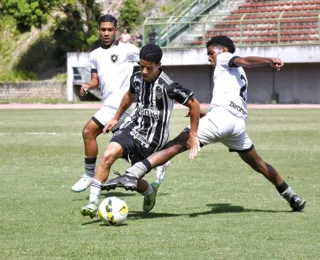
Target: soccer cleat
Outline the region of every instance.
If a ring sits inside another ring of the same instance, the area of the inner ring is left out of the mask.
[[[156,201],[156,197],[159,186],[159,184],[154,182],[155,183],[151,183],[151,185],[153,188],[153,192],[151,194],[147,195],[144,196],[143,207],[143,211],[146,212],[150,212],[153,208],[155,205]]]
[[[90,218],[93,218],[97,216],[98,212],[98,207],[95,203],[91,202],[89,204],[83,207],[82,206],[81,213],[84,216],[90,216]]]
[[[136,190],[137,186],[137,178],[130,176],[126,175],[122,175],[122,176],[117,177],[108,181],[107,182],[102,184],[101,187],[102,190],[106,190],[108,191],[116,188],[117,187],[124,188],[125,190],[129,190],[133,191]]]
[[[86,190],[90,185],[93,179],[92,177],[88,176],[85,174],[80,178],[80,180],[75,183],[72,187],[72,191],[77,192],[81,192]]]
[[[169,161],[164,164],[160,166],[156,167],[156,183],[160,185],[165,177],[167,167],[169,166],[170,162],[171,161]]]
[[[294,194],[290,200],[290,205],[294,212],[295,211],[303,211],[304,208],[306,204],[306,201],[302,198],[299,196],[295,194],[295,196]]]

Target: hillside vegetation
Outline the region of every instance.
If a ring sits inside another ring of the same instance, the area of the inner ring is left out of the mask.
[[[136,28],[141,28],[145,18],[149,16],[161,16],[183,0],[161,0],[155,2],[151,0],[113,0],[95,1],[90,7],[87,1],[77,1],[73,0],[65,1],[56,0],[52,1],[48,1],[49,5],[60,1],[62,4],[51,9],[47,15],[47,19],[39,18],[38,13],[39,9],[35,10],[32,17],[28,19],[27,14],[23,13],[18,9],[14,11],[6,12],[4,7],[6,2],[11,4],[10,0],[5,0],[0,5],[0,81],[52,79],[66,72],[66,52],[89,51],[98,46],[97,20],[101,14],[109,13],[119,18],[120,32],[122,28],[128,28],[132,30]],[[21,2],[28,2],[25,0],[18,0]],[[28,20],[28,24],[22,22]],[[37,22],[32,24],[33,19]],[[13,6],[13,9],[19,7]]]

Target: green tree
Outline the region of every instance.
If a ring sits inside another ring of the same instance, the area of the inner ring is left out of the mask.
[[[97,40],[96,31],[94,30],[97,25],[97,20],[101,13],[99,6],[94,0],[2,0],[0,7],[0,14],[9,15],[15,19],[17,28],[21,33],[30,31],[33,26],[39,29],[44,25],[46,25],[51,17],[53,20],[53,30],[55,39],[61,43],[61,47],[67,51],[74,51],[85,50],[91,47]]]
[[[121,9],[120,10],[120,16],[119,18],[120,26],[131,31],[135,29],[137,25],[141,24],[143,20],[142,11],[139,5],[138,4],[137,0],[125,0]]]
[[[30,30],[33,25],[37,28],[41,28],[41,26],[47,22],[49,12],[57,2],[55,0],[51,1],[45,1],[41,0],[39,1],[29,0],[31,1],[25,0],[2,0],[2,10],[1,10],[4,15],[9,15],[13,17],[16,21],[16,25],[18,30],[22,33]]]

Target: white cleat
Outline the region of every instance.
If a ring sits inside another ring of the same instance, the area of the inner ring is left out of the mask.
[[[84,174],[80,179],[80,180],[75,183],[72,187],[72,191],[76,192],[80,192],[84,191],[90,186],[93,179],[93,178],[88,176]]]
[[[160,166],[156,167],[156,182],[159,186],[160,185],[165,177],[167,167],[170,165],[170,161],[169,161],[164,164]]]

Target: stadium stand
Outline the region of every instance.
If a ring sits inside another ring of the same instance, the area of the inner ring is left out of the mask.
[[[247,45],[258,44],[271,44],[276,43],[280,44],[305,43],[319,41],[320,0],[308,1],[289,1],[281,0],[277,1],[247,0],[246,3],[241,5],[222,21],[216,24],[214,29],[208,30],[205,36],[205,42],[213,36],[223,34],[232,38],[235,42]],[[202,45],[204,41],[200,36],[197,40],[192,42],[192,46]]]

